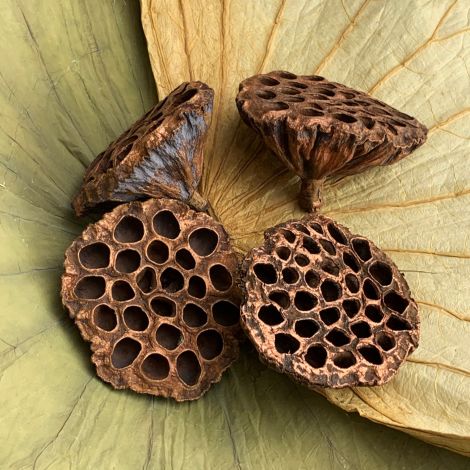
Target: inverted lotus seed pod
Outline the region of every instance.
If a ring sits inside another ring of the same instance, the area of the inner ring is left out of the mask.
[[[161,199],[125,204],[104,215],[103,219],[87,228],[66,251],[65,270],[62,280],[62,300],[85,340],[91,343],[92,360],[100,377],[117,389],[128,388],[137,392],[173,398],[178,401],[197,399],[214,383],[220,380],[222,374],[238,356],[240,290],[236,284],[238,269],[237,257],[232,251],[228,237],[222,225],[204,213],[192,211],[186,204],[173,200]]]
[[[417,305],[411,297],[409,288],[403,276],[387,255],[364,237],[356,235],[327,217],[317,216],[281,224],[266,231],[264,244],[247,255],[243,265],[245,298],[242,308],[241,321],[243,327],[258,351],[261,360],[280,372],[288,374],[291,378],[312,388],[319,387],[337,388],[366,385],[380,385],[389,381],[409,354],[417,347],[419,336],[419,321]]]
[[[203,167],[203,147],[211,118],[214,91],[202,82],[191,82],[182,84],[161,101],[119,137],[91,163],[85,174],[81,188],[73,202],[73,208],[79,217],[91,209],[109,202],[126,202],[149,197],[167,197],[182,200],[198,210],[204,210],[208,204],[197,191]]]
[[[300,205],[307,211],[317,210],[322,204],[321,190],[325,179],[334,175],[341,176],[359,173],[373,166],[391,164],[399,161],[425,142],[427,134],[426,127],[413,118],[366,94],[318,76],[295,75],[289,72],[277,71],[266,74],[255,75],[241,82],[236,103],[242,119],[261,136],[267,146],[287,167],[301,178],[301,187],[299,197]]]

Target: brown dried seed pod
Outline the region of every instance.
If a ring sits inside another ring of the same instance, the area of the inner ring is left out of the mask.
[[[279,225],[266,231],[264,245],[251,251],[244,262],[246,300],[242,307],[241,324],[257,349],[262,360],[277,370],[312,388],[316,386],[339,388],[351,386],[384,384],[392,378],[400,365],[417,346],[419,337],[419,321],[417,305],[411,297],[407,283],[393,262],[371,242],[324,216],[316,216]]]
[[[213,99],[213,90],[203,83],[196,81],[182,84],[161,101],[119,137],[91,163],[87,170],[80,190],[72,204],[77,215],[81,216],[90,209],[107,202],[126,202],[148,197],[168,197],[181,200],[200,210],[205,210],[207,203],[197,191],[203,167],[203,147],[211,118]]]
[[[85,230],[67,250],[62,285],[62,300],[85,340],[91,342],[92,360],[100,377],[116,388],[129,388],[138,392],[174,398],[178,401],[198,399],[215,382],[219,381],[223,372],[238,356],[238,337],[241,332],[239,321],[240,290],[236,285],[238,263],[236,255],[232,252],[228,236],[222,226],[206,214],[193,211],[185,204],[175,200],[161,199],[121,205]]]
[[[321,189],[325,179],[333,175],[349,175],[361,172],[373,166],[390,164],[400,160],[426,141],[427,128],[413,118],[364,93],[335,82],[331,82],[320,76],[298,76],[282,70],[265,74],[255,75],[241,82],[236,104],[243,120],[260,134],[270,150],[276,154],[287,167],[301,177],[300,204],[306,211],[317,210],[321,204]]]

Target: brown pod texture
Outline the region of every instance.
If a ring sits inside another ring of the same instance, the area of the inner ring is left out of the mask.
[[[92,361],[96,366],[98,375],[117,389],[128,388],[137,392],[173,398],[179,401],[196,399],[206,392],[212,383],[219,381],[223,372],[238,357],[240,328],[240,291],[237,285],[238,261],[231,248],[228,236],[221,224],[204,213],[192,211],[185,203],[167,199],[151,200],[144,202],[133,202],[117,207],[98,222],[89,226],[66,251],[65,272],[62,278],[62,300],[79,329],[83,338],[91,343]]]
[[[207,203],[197,191],[203,168],[203,147],[211,118],[214,91],[204,83],[196,81],[182,84],[161,101],[112,143],[88,167],[80,190],[72,204],[77,215],[81,216],[91,209],[108,202],[126,202],[149,197],[167,197],[182,200],[198,210],[205,210]]]
[[[419,338],[419,321],[417,305],[411,297],[407,283],[393,262],[370,241],[360,235],[354,235],[346,228],[323,215],[280,224],[266,232],[264,245],[251,251],[244,261],[244,287],[246,296],[241,315],[242,326],[257,349],[262,360],[275,369],[312,388],[316,386],[338,388],[352,386],[384,384],[392,378],[403,361],[417,347]]]
[[[425,142],[427,134],[426,127],[410,116],[364,93],[315,75],[310,76],[298,75],[283,71],[277,71],[266,74],[255,75],[241,82],[236,100],[237,107],[243,120],[259,134],[269,148],[287,167],[301,178],[300,204],[306,211],[317,210],[322,204],[321,191],[324,180],[334,175],[342,176],[359,173],[373,166],[390,164],[400,160]]]

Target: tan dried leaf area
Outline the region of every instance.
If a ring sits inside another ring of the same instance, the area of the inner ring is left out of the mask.
[[[260,244],[264,229],[302,214],[295,201],[298,179],[267,152],[259,139],[240,121],[234,102],[239,82],[248,76],[273,70],[286,70],[301,75],[316,74],[366,92],[423,122],[430,130],[427,143],[408,158],[390,167],[373,169],[363,174],[329,182],[325,189],[325,214],[370,238],[391,257],[405,275],[420,309],[422,321],[422,337],[420,346],[390,383],[380,387],[325,390],[326,398],[348,411],[355,411],[370,419],[402,430],[435,444],[470,455],[470,359],[467,350],[470,337],[470,238],[470,183],[468,169],[470,145],[470,42],[469,4],[465,0],[396,2],[363,0],[343,1],[291,1],[251,2],[249,8],[243,0],[176,2],[161,0],[142,0],[142,19],[159,93],[165,94],[184,80],[203,80],[215,90],[214,117],[206,151],[202,190],[241,252]]]

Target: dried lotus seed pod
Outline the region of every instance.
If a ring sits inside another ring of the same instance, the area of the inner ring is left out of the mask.
[[[89,226],[66,251],[65,270],[62,280],[62,300],[79,329],[83,338],[91,343],[92,360],[100,377],[117,389],[128,388],[137,392],[173,398],[178,401],[198,399],[214,383],[220,380],[222,374],[238,356],[240,290],[237,285],[238,261],[231,248],[228,237],[222,225],[204,213],[192,211],[185,203],[166,199],[152,200],[144,202],[134,202],[117,207],[98,222]]]
[[[242,326],[257,349],[262,360],[275,369],[312,388],[316,386],[338,388],[363,385],[380,385],[389,381],[406,358],[418,346],[419,332],[419,321],[417,305],[411,297],[407,283],[393,262],[371,242],[324,216],[316,216],[279,225],[266,231],[264,245],[251,251],[244,261],[244,286],[246,296],[241,315]]]
[[[300,205],[307,211],[317,210],[322,203],[321,191],[325,178],[335,175],[349,175],[361,172],[373,166],[390,164],[399,161],[425,142],[428,129],[415,119],[364,93],[335,82],[331,82],[320,76],[298,76],[288,72],[278,71],[253,76],[241,82],[236,104],[243,120],[259,134],[269,148],[287,167],[301,178]]]
[[[211,118],[213,102],[213,90],[201,82],[190,82],[182,84],[161,101],[112,143],[88,167],[80,190],[72,204],[77,215],[81,216],[91,209],[109,202],[126,202],[149,197],[167,197],[182,200],[198,210],[205,210],[207,203],[197,191],[202,172],[203,162],[203,147]]]

